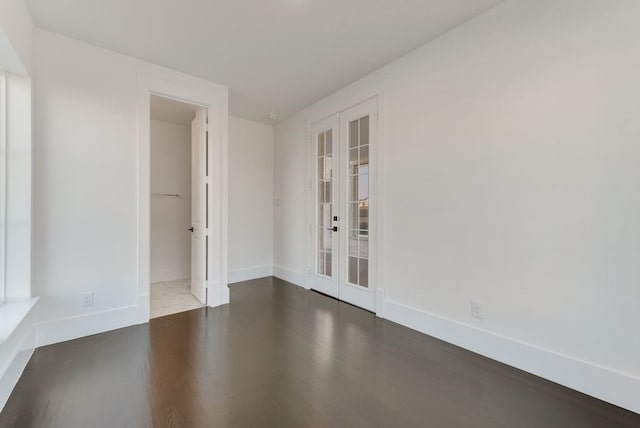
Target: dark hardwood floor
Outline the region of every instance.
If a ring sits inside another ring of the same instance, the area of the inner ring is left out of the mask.
[[[640,415],[631,413],[374,316],[368,312],[270,277],[231,286],[231,305],[213,309],[204,308],[152,320],[149,324],[131,327],[37,349],[0,416],[0,426],[31,427],[363,427],[607,427],[640,427]]]

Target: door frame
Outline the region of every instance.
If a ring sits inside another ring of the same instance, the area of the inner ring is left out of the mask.
[[[313,127],[316,123],[374,99],[377,100],[377,145],[370,147],[370,162],[372,169],[372,173],[370,177],[370,193],[375,199],[374,208],[369,210],[370,238],[370,254],[376,260],[369,272],[369,278],[371,282],[375,281],[375,315],[384,319],[385,314],[384,263],[383,251],[384,247],[383,241],[384,233],[383,227],[384,205],[384,163],[387,135],[386,113],[387,108],[385,80],[376,80],[359,82],[317,103],[309,108],[306,118],[306,150],[307,180],[305,188],[306,204],[306,244],[305,281],[304,287],[310,290],[315,260],[314,246],[315,240],[313,236],[315,216],[314,202],[314,192],[310,186],[314,182],[315,160],[313,146]]]
[[[207,299],[207,306],[214,307],[229,303],[228,274],[228,126],[228,89],[224,86],[166,69],[156,70],[141,63],[138,70],[138,215],[137,242],[137,293],[138,323],[147,323],[150,318],[150,150],[150,107],[151,95],[156,95],[200,106],[207,109],[209,124],[209,153],[207,161],[210,173],[208,222],[209,220],[209,250],[206,262],[209,272]]]
[[[191,183],[190,190],[191,194],[190,209],[190,246],[191,250],[190,265],[190,276],[189,287],[192,295],[203,304],[207,304],[207,279],[208,270],[206,264],[206,254],[208,254],[209,228],[207,217],[210,208],[205,203],[208,199],[206,192],[210,179],[208,172],[206,155],[208,151],[208,120],[206,108],[199,107],[194,118],[191,122],[190,131],[190,172]]]

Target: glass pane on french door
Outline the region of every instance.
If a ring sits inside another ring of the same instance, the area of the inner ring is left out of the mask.
[[[348,244],[347,282],[353,285],[368,287],[369,267],[369,177],[369,116],[365,116],[349,122],[348,127],[348,165],[346,177],[347,183],[347,226]]]
[[[316,274],[332,278],[334,269],[332,264],[333,248],[333,240],[331,228],[332,226],[332,217],[334,213],[333,201],[334,179],[333,132],[330,128],[329,130],[316,134],[317,142],[316,161],[317,159],[316,178],[316,197],[315,201],[316,215]]]

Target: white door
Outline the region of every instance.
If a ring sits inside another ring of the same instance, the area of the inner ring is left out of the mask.
[[[206,251],[207,245],[206,210],[206,163],[207,125],[206,110],[200,109],[192,123],[192,145],[191,149],[192,165],[192,204],[191,215],[192,219],[191,236],[191,292],[201,303],[206,304]]]
[[[314,261],[311,278],[312,283],[311,288],[334,297],[339,298],[339,208],[340,185],[337,185],[339,178],[339,116],[336,115],[312,125],[312,135],[314,178],[311,182],[313,198],[313,207],[314,215],[312,228]]]
[[[375,173],[373,169],[377,139],[377,99],[372,99],[313,125],[311,129],[314,162],[312,188],[314,237],[313,242],[314,263],[311,275],[311,288],[368,310],[375,310],[376,285],[375,280],[375,224],[370,214],[375,203],[373,184]]]

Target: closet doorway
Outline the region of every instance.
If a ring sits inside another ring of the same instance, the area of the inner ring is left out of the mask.
[[[207,140],[207,110],[203,107],[164,97],[152,95],[150,99],[150,221],[150,317],[154,318],[199,308],[207,303],[206,279],[207,273],[208,219],[207,206],[208,183]]]

